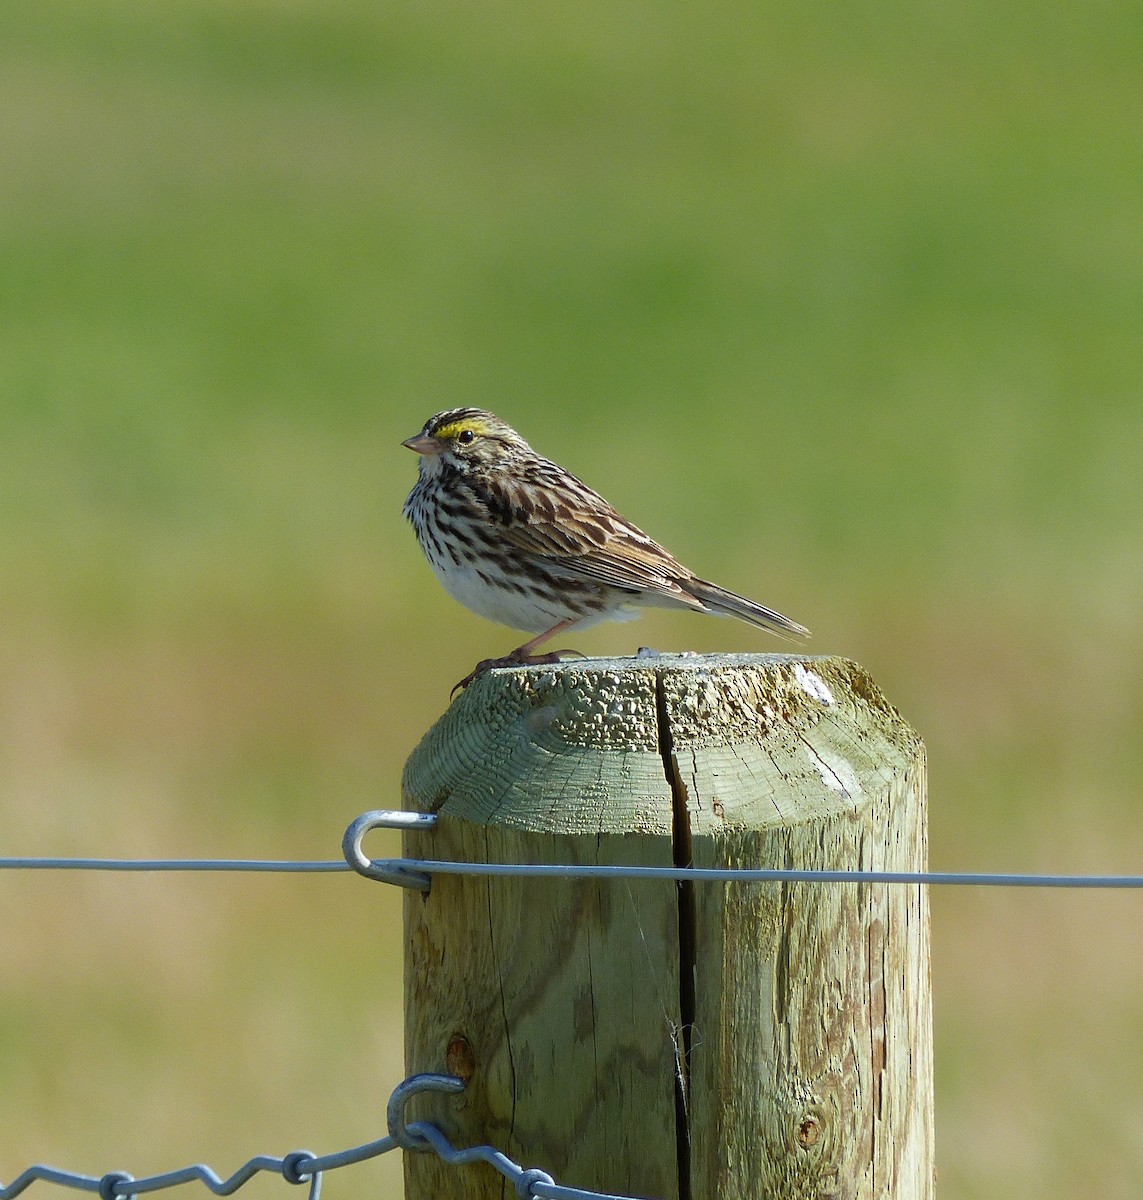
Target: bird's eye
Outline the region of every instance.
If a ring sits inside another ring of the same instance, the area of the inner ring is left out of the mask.
[[[460,444],[465,445],[471,444],[475,439],[475,434],[473,430],[469,429],[465,429],[460,432],[457,439]]]

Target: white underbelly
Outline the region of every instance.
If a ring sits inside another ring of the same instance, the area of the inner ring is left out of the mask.
[[[442,585],[452,598],[484,618],[528,633],[540,633],[560,623],[579,616],[573,628],[584,628],[608,619],[623,621],[640,616],[639,609],[633,605],[619,605],[605,611],[590,611],[583,615],[583,609],[571,607],[557,595],[542,597],[529,590],[525,593],[507,585],[494,585],[499,576],[485,562],[480,568],[493,584],[481,578],[474,567],[449,564],[445,571],[432,561],[433,569]]]
[[[434,570],[442,585],[452,598],[484,618],[517,629],[537,634],[570,617],[572,612],[556,599],[542,600],[531,593],[524,594],[507,586],[494,585],[498,576],[486,566],[482,566],[483,573],[494,581],[492,585],[482,579],[474,567],[449,564],[448,570],[439,569],[434,562]]]

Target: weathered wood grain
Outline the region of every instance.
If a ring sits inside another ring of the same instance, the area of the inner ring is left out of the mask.
[[[920,888],[860,884],[687,884],[436,876],[431,893],[406,895],[406,1069],[460,1073],[468,1080],[463,1096],[425,1098],[413,1115],[436,1121],[457,1144],[487,1142],[565,1183],[608,1192],[673,1200],[707,1198],[932,1196],[931,1040],[926,896]],[[487,673],[458,698],[409,758],[404,779],[406,806],[441,814],[435,831],[406,835],[407,854],[469,861],[669,864],[690,858],[698,866],[921,869],[925,864],[924,746],[858,666],[843,660],[761,656],[588,661]],[[502,1181],[487,1167],[451,1168],[426,1154],[406,1156],[408,1199],[503,1196]]]

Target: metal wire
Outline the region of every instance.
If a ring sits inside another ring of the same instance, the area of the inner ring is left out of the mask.
[[[7,1185],[0,1185],[0,1200],[12,1200],[34,1182],[42,1181],[77,1190],[97,1193],[104,1200],[117,1200],[198,1181],[218,1196],[230,1196],[259,1172],[279,1173],[290,1183],[310,1182],[310,1200],[319,1200],[322,1172],[343,1164],[340,1160],[355,1162],[387,1152],[397,1145],[390,1136],[380,1140],[352,1150],[320,1158],[307,1151],[294,1152],[283,1157],[255,1156],[228,1177],[222,1178],[206,1164],[198,1164],[138,1179],[125,1172],[110,1172],[100,1176],[85,1175],[39,1164],[29,1167]]]
[[[377,810],[364,813],[349,825],[342,839],[343,860],[171,859],[134,859],[70,857],[0,857],[0,870],[61,870],[135,872],[345,873],[351,870],[370,879],[428,892],[433,874],[484,876],[547,877],[570,879],[641,879],[675,881],[741,883],[793,882],[1121,890],[1143,890],[1143,875],[1087,875],[1020,873],[717,868],[591,864],[470,863],[416,858],[371,859],[363,850],[363,837],[376,828],[431,831],[437,821],[436,815],[396,810]]]
[[[71,857],[0,857],[0,869],[19,870],[65,870],[131,872],[243,872],[278,873],[328,873],[350,871],[351,865],[343,860],[321,860],[315,861],[231,859],[136,859]]]
[[[678,882],[684,881],[739,883],[794,882],[1019,887],[1093,889],[1143,889],[1143,876],[1079,876],[989,873],[902,872],[850,870],[703,868],[574,864],[523,864],[467,863],[427,859],[377,860],[371,866],[406,876],[443,874],[481,876],[544,877],[574,879],[654,879]]]
[[[523,1168],[489,1144],[456,1148],[436,1125],[421,1121],[405,1124],[404,1110],[411,1097],[424,1092],[460,1093],[465,1086],[459,1078],[445,1075],[423,1074],[409,1077],[396,1086],[387,1105],[388,1136],[359,1146],[322,1156],[298,1150],[281,1157],[255,1156],[225,1179],[203,1163],[138,1179],[124,1172],[109,1172],[99,1176],[76,1173],[41,1164],[28,1167],[8,1185],[0,1184],[0,1200],[12,1200],[36,1181],[96,1194],[103,1200],[120,1200],[193,1182],[200,1182],[216,1195],[229,1196],[262,1171],[281,1175],[286,1182],[297,1185],[309,1183],[309,1200],[318,1200],[324,1173],[380,1156],[398,1148],[416,1152],[433,1152],[449,1165],[462,1166],[485,1161],[511,1182],[521,1200],[627,1200],[632,1198],[562,1186],[543,1170]]]
[[[345,845],[353,843],[354,855],[346,854],[350,865],[366,877],[426,891],[433,874],[484,876],[545,877],[572,879],[654,879],[674,881],[745,883],[786,882],[976,886],[1089,889],[1143,889],[1143,875],[1083,875],[961,872],[715,868],[590,864],[535,864],[469,863],[428,859],[368,859],[360,845],[370,829],[400,827],[396,818],[406,818],[401,825],[414,825],[407,818],[419,817],[416,828],[431,829],[437,820],[432,814],[411,814],[379,810],[359,816],[346,831]]]
[[[414,1121],[406,1127],[408,1131],[422,1137],[427,1144],[442,1160],[453,1165],[464,1165],[479,1161],[487,1162],[513,1184],[518,1196],[526,1200],[533,1197],[537,1200],[634,1200],[628,1196],[590,1191],[557,1184],[547,1173],[537,1169],[523,1169],[504,1154],[487,1145],[474,1146],[459,1150],[453,1148],[444,1135],[434,1125]]]

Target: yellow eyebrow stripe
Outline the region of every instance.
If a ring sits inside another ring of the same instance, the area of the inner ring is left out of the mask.
[[[457,437],[461,432],[467,429],[482,435],[488,435],[491,431],[491,427],[485,422],[479,419],[451,421],[436,430],[434,436],[440,439],[448,439]]]

